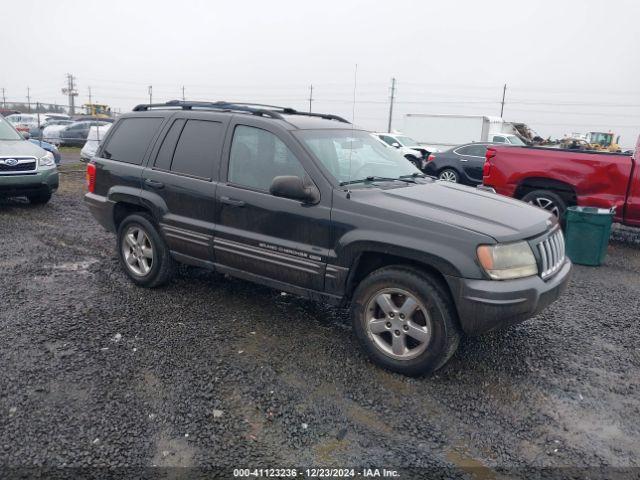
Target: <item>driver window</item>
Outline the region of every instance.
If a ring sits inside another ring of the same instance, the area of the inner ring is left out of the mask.
[[[294,155],[284,143],[273,134],[265,130],[253,127],[240,125],[235,128],[232,142],[229,165],[228,181],[233,184],[259,190],[268,191],[275,176],[291,175],[303,178],[305,174],[305,170]]]

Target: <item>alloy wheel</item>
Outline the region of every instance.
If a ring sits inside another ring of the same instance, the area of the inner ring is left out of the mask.
[[[551,212],[556,218],[560,218],[560,211],[558,205],[552,200],[546,197],[535,197],[529,201],[530,204],[546,210]]]
[[[147,234],[140,226],[132,225],[126,230],[122,244],[122,252],[127,268],[136,275],[141,276],[146,276],[150,271],[153,265],[154,257],[153,247]]]
[[[377,348],[386,355],[397,360],[410,360],[422,354],[428,346],[431,338],[432,324],[428,311],[423,303],[410,293],[404,290],[395,288],[388,288],[379,291],[372,295],[366,307],[365,324],[367,334]]]
[[[457,183],[457,176],[454,171],[448,170],[444,170],[446,171],[441,172],[438,178],[441,180],[454,183]]]

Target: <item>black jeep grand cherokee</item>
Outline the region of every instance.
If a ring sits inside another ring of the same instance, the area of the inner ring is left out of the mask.
[[[371,136],[338,116],[298,112],[293,109],[258,105],[175,101],[160,105],[141,105],[115,123],[87,169],[88,191],[86,201],[101,225],[117,233],[117,251],[125,271],[138,286],[156,287],[170,280],[176,261],[201,266],[317,300],[350,306],[355,333],[371,359],[383,366],[409,375],[432,371],[444,365],[456,349],[462,333],[473,335],[521,322],[555,300],[568,283],[572,264],[565,257],[563,236],[552,214],[518,201],[460,185],[435,181]]]

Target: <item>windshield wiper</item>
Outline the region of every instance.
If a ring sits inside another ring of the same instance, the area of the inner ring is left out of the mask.
[[[426,178],[426,175],[423,173],[419,172],[415,172],[410,174],[400,176],[399,179],[418,178]]]
[[[342,186],[359,183],[379,181],[401,181],[406,182],[409,180],[396,177],[369,176],[363,179],[352,180],[340,182],[340,186]]]

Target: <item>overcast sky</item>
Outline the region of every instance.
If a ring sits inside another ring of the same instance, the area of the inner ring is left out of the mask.
[[[308,109],[309,85],[314,84],[313,110],[340,114],[351,119],[355,63],[358,63],[355,122],[373,130],[386,130],[390,79],[397,78],[397,102],[393,126],[401,131],[405,113],[457,113],[499,115],[503,83],[508,84],[504,119],[527,123],[543,136],[610,129],[622,136],[622,145],[632,145],[640,132],[640,4],[637,0],[581,1],[577,0],[481,1],[402,1],[384,2],[339,0],[198,1],[43,0],[39,1],[3,1],[0,58],[0,87],[4,87],[7,100],[25,101],[29,85],[32,101],[67,103],[61,91],[67,72],[76,75],[80,104],[87,101],[90,86],[95,100],[125,111],[148,99],[148,85],[153,85],[153,101],[181,98],[183,85],[187,99],[267,102]]]

